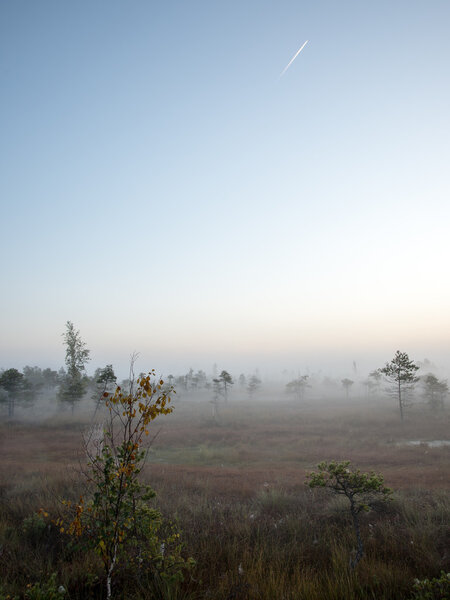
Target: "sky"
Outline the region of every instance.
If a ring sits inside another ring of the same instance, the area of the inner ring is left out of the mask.
[[[140,352],[139,369],[184,372],[189,368],[211,370],[213,363],[230,370],[277,372],[284,368],[345,372],[355,360],[365,368],[381,367],[399,348],[418,360],[427,357],[445,367],[450,364],[450,280],[448,275],[450,207],[450,46],[448,1],[285,1],[116,1],[5,0],[0,3],[0,246],[2,292],[0,298],[0,369],[33,365],[58,368],[64,364],[63,334],[67,320],[73,322],[92,353],[88,372],[110,363],[125,376],[131,352]],[[280,74],[305,40],[307,44],[281,78]]]

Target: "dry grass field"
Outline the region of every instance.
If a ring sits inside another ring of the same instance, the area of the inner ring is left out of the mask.
[[[443,570],[450,571],[450,538],[449,531],[450,445],[429,445],[425,442],[449,440],[450,422],[448,410],[436,416],[420,406],[412,407],[401,424],[394,401],[383,399],[340,401],[308,400],[299,404],[283,394],[267,394],[257,400],[232,394],[227,404],[221,406],[219,422],[214,422],[208,395],[175,397],[174,412],[153,422],[154,437],[143,476],[158,493],[156,502],[164,515],[176,522],[182,534],[186,553],[198,563],[183,584],[169,588],[155,582],[128,583],[125,568],[117,584],[116,598],[207,599],[215,600],[376,599],[409,599],[414,578],[435,577]],[[91,421],[88,413],[58,414],[40,421],[3,424],[0,429],[1,472],[0,477],[1,522],[0,527],[0,598],[42,598],[26,592],[28,586],[48,580],[53,572],[66,589],[66,598],[103,598],[102,573],[95,559],[65,548],[64,536],[42,531],[29,518],[41,507],[56,514],[60,509],[60,498],[75,498],[84,489],[79,466],[83,464],[82,434]],[[383,473],[386,484],[394,490],[394,499],[385,509],[362,516],[362,527],[367,553],[354,573],[347,568],[354,541],[346,503],[323,490],[314,492],[305,486],[305,474],[323,460],[349,460],[362,470]]]

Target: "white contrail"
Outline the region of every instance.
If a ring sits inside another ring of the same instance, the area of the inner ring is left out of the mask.
[[[306,40],[303,44],[290,61],[280,74],[280,79],[288,69],[293,62],[303,49],[306,45],[308,42],[308,40]]]

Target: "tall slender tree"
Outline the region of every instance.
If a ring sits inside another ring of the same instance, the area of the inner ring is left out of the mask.
[[[67,372],[62,381],[59,392],[60,399],[69,402],[73,413],[75,401],[80,400],[83,396],[86,390],[86,382],[85,377],[86,365],[90,358],[89,356],[90,352],[81,338],[79,331],[75,330],[73,323],[67,320],[66,327],[66,331],[62,334],[66,348],[65,364],[66,362]]]
[[[392,384],[394,394],[398,399],[400,415],[402,422],[404,417],[405,395],[406,391],[412,388],[419,379],[415,374],[420,367],[410,360],[408,354],[398,350],[392,360],[379,370],[388,380]]]

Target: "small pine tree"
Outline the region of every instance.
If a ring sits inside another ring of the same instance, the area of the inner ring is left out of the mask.
[[[221,383],[223,387],[225,402],[227,402],[228,396],[228,390],[230,386],[234,384],[232,377],[226,370],[223,370],[218,378]]]
[[[369,512],[376,501],[384,501],[389,500],[392,493],[391,489],[384,486],[383,476],[373,472],[363,473],[358,469],[350,469],[350,461],[337,462],[332,461],[318,463],[318,472],[312,472],[308,474],[306,484],[311,488],[328,488],[335,494],[344,496],[349,500],[351,516],[357,544],[356,556],[350,560],[350,566],[353,570],[364,555],[364,549],[361,535],[359,515],[362,511]]]

